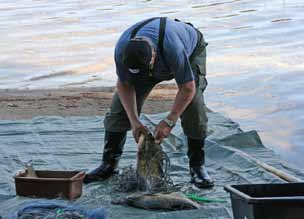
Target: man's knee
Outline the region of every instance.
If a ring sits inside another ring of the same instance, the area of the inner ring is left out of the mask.
[[[131,127],[130,124],[128,117],[121,103],[117,93],[116,93],[113,97],[110,109],[110,111],[106,113],[106,115],[104,119],[104,126],[107,131],[116,132],[121,132],[123,131],[130,130]]]
[[[182,115],[181,120],[181,124],[183,129],[186,136],[196,139],[200,139],[206,135],[208,119],[205,110],[205,106],[203,96],[202,94],[196,94],[194,98],[190,104]]]
[[[205,121],[197,122],[199,121],[194,121],[194,119],[192,119],[192,121],[185,120],[183,121],[182,119],[182,124],[181,122],[183,128],[184,134],[188,137],[195,139],[201,139],[206,137],[207,129],[207,120]]]
[[[108,112],[105,117],[104,120],[104,124],[105,130],[112,132],[121,132],[126,131],[131,129],[131,126],[128,118],[127,115],[126,115],[119,113],[114,113]]]

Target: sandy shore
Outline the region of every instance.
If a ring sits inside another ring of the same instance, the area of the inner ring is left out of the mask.
[[[0,120],[9,120],[30,119],[36,116],[84,116],[103,115],[108,111],[112,97],[115,91],[114,87],[104,88],[80,88],[48,90],[0,90]],[[176,89],[175,85],[157,85],[146,100],[143,110],[144,113],[156,113],[169,111],[176,93]]]

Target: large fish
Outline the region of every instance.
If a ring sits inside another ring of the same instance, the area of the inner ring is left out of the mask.
[[[177,210],[181,210],[196,209],[201,208],[199,204],[191,200],[184,195],[180,193],[173,192],[171,193],[135,193],[117,201],[112,201],[113,204],[118,204],[127,205],[139,208],[147,209],[152,210],[168,210],[172,211]]]
[[[138,185],[139,189],[152,192],[158,191],[162,191],[166,190],[168,176],[166,172],[166,161],[168,161],[166,155],[163,151],[161,145],[156,143],[152,134],[145,136],[141,136],[138,144],[137,161],[137,167],[136,169]]]

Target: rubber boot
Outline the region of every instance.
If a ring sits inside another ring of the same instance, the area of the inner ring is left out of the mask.
[[[102,162],[100,166],[88,173],[84,179],[84,183],[89,183],[95,181],[100,181],[104,180],[108,178],[113,174],[115,173],[115,169],[117,168],[120,158],[122,154],[124,145],[126,140],[126,132],[110,132],[106,131],[105,133],[103,157],[102,158]]]
[[[214,186],[214,182],[213,181],[209,175],[204,165],[205,163],[204,141],[204,139],[199,140],[195,139],[188,138],[188,153],[187,153],[189,160],[190,173],[191,179],[191,183],[192,183],[199,188],[209,188]]]

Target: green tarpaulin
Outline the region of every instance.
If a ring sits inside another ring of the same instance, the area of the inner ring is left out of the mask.
[[[264,162],[299,178],[303,179],[304,175],[299,171],[286,165],[280,158],[262,144],[261,140],[255,131],[243,132],[237,124],[217,113],[209,112],[208,137],[206,143],[207,167],[216,184],[213,189],[198,189],[189,184],[188,161],[186,154],[187,148],[185,138],[178,123],[171,136],[162,144],[171,161],[170,175],[174,183],[179,186],[181,192],[190,192],[204,197],[228,200],[226,203],[208,203],[203,205],[201,209],[196,210],[172,212],[150,211],[110,204],[111,200],[125,194],[114,192],[112,188],[111,179],[101,183],[94,183],[84,186],[82,196],[75,202],[83,206],[107,208],[109,218],[172,218],[176,219],[181,218],[232,218],[232,214],[229,194],[223,190],[223,186],[232,184],[251,183],[275,183],[284,181],[237,153],[226,148],[233,147],[239,149]],[[103,117],[37,117],[31,120],[7,121],[0,121],[0,215],[4,218],[8,218],[17,211],[21,204],[32,199],[15,196],[14,177],[16,171],[24,168],[21,163],[33,160],[35,169],[54,170],[83,170],[87,171],[97,166],[100,162],[104,136]],[[120,164],[120,168],[131,165],[135,166],[137,147],[130,132]],[[155,115],[142,115],[141,119],[150,129],[167,114],[157,114]]]

